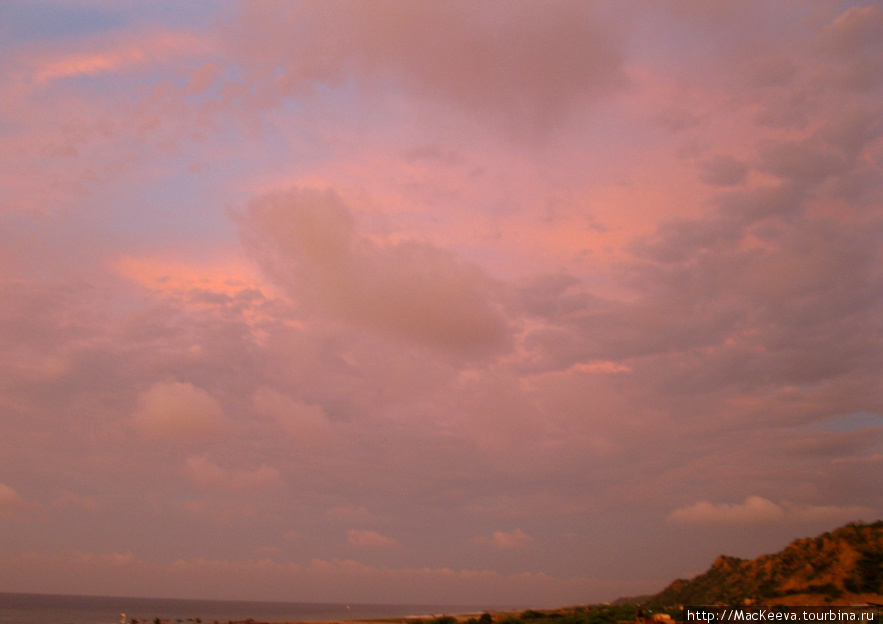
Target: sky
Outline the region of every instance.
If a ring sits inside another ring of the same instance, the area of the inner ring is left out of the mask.
[[[263,600],[552,606],[594,602],[662,590],[671,580],[699,575],[720,554],[752,558],[844,524],[883,518],[883,85],[883,6],[866,0],[624,1],[211,1],[1,0],[0,19],[0,587],[3,591]]]

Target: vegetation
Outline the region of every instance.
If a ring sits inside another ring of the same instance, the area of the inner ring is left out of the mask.
[[[527,610],[518,615],[508,615],[500,619],[493,619],[490,614],[483,614],[480,619],[470,618],[465,624],[488,624],[493,621],[497,624],[617,624],[621,622],[634,623],[637,610],[636,606],[631,604],[621,605],[599,605],[583,606],[551,610]]]
[[[650,605],[695,604],[740,604],[747,600],[767,602],[786,596],[809,594],[823,596],[829,603],[848,594],[883,594],[883,520],[871,524],[851,523],[832,532],[825,533],[817,537],[797,540],[780,552],[748,561],[733,557],[719,556],[708,571],[690,580],[676,580],[660,593],[646,599]]]

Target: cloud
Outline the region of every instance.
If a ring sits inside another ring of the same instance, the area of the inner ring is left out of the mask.
[[[32,71],[36,83],[45,83],[56,79],[80,76],[93,76],[148,66],[154,63],[162,63],[176,57],[184,57],[209,51],[210,46],[206,40],[192,33],[181,31],[160,31],[142,33],[138,35],[129,34],[124,41],[94,42],[75,51],[65,51],[34,60]]]
[[[496,548],[503,550],[513,550],[525,548],[533,542],[533,538],[519,528],[509,532],[503,531],[495,531],[490,538],[486,537],[479,537],[474,540],[478,543],[488,544]]]
[[[10,486],[0,482],[0,518],[20,519],[29,517],[33,514],[41,514],[46,510],[44,505],[32,499],[26,498]]]
[[[634,362],[622,360],[653,355],[669,358],[672,366],[687,366],[679,376],[722,388],[734,384],[816,382],[877,361],[878,336],[876,319],[883,309],[879,238],[883,225],[872,206],[857,203],[838,218],[832,218],[823,205],[842,205],[841,188],[851,189],[867,168],[866,151],[879,144],[880,130],[878,117],[860,108],[842,110],[800,140],[758,141],[755,155],[741,159],[722,155],[706,162],[705,182],[745,182],[710,197],[708,209],[699,215],[662,220],[652,235],[634,238],[629,249],[634,257],[619,264],[621,283],[632,289],[629,297],[606,299],[593,295],[579,283],[542,294],[545,307],[537,323],[529,328],[525,343],[538,364],[566,367],[591,361],[606,361],[638,370]],[[777,176],[778,182],[742,180],[746,168]],[[688,373],[693,355],[698,366]]]
[[[828,55],[831,64],[823,69],[829,82],[843,93],[872,93],[883,84],[880,74],[883,69],[883,61],[881,54],[883,47],[883,11],[876,5],[870,5],[863,7],[851,7],[835,18],[816,37],[817,50]]]
[[[301,305],[331,313],[341,320],[428,345],[464,352],[477,353],[501,347],[505,340],[507,327],[490,296],[496,285],[478,267],[458,262],[452,253],[430,244],[411,240],[379,241],[357,234],[354,215],[334,192],[295,188],[261,197],[251,202],[240,220],[244,241],[263,269]]]
[[[590,373],[601,373],[605,374],[624,373],[630,372],[631,368],[627,365],[611,361],[589,361],[591,362],[578,363],[573,366],[573,370]]]
[[[53,504],[58,507],[71,508],[77,508],[89,511],[96,511],[100,509],[100,505],[94,497],[81,495],[71,492],[63,492],[61,496],[56,499]]]
[[[880,42],[883,37],[883,10],[873,4],[863,7],[851,7],[838,16],[822,30],[819,36],[820,42],[832,51],[845,54],[851,53],[869,46],[880,46]]]
[[[798,505],[782,502],[789,519],[802,522],[823,522],[832,524],[853,521],[870,521],[879,516],[877,511],[869,507],[864,506],[808,505]]]
[[[700,180],[706,184],[714,186],[731,186],[743,184],[746,182],[749,169],[748,165],[744,162],[729,155],[718,155],[701,163]]]
[[[7,515],[12,515],[16,512],[24,508],[27,504],[24,498],[8,485],[0,483],[0,513]]]
[[[324,409],[319,405],[312,405],[282,394],[271,388],[263,386],[253,394],[253,402],[257,412],[274,418],[282,430],[294,437],[310,445],[324,443],[330,440],[334,433],[332,425],[328,419]]]
[[[238,491],[244,491],[282,483],[279,471],[265,464],[251,470],[243,469],[228,470],[218,465],[209,459],[207,455],[190,456],[185,462],[185,471],[189,479],[196,485],[216,487]]]
[[[147,256],[123,255],[111,263],[111,267],[114,272],[147,288],[170,296],[200,293],[220,295],[227,295],[231,299],[243,293],[256,292],[259,285],[255,283],[253,267],[243,258],[238,259],[230,257],[205,259],[196,259],[182,254],[173,256],[156,254]]]
[[[345,506],[336,506],[325,511],[325,513],[328,517],[343,520],[362,520],[362,521],[370,519],[372,515],[366,507],[362,506],[357,507]]]
[[[146,437],[163,440],[198,440],[207,438],[219,433],[229,425],[221,404],[206,391],[188,382],[158,382],[138,395],[138,405],[131,419],[132,426]]]
[[[446,104],[521,134],[546,131],[582,103],[622,87],[626,81],[622,65],[621,37],[611,16],[597,17],[585,3],[566,1],[510,4],[455,1],[438,4],[383,1],[369,4],[348,1],[325,4],[298,4],[271,2],[244,4],[236,22],[229,27],[228,46],[260,68],[271,67],[285,71],[280,91],[308,91],[314,83],[338,84],[353,74],[361,86],[388,86],[390,81],[422,97]]]
[[[373,530],[362,530],[352,529],[347,532],[347,540],[349,544],[361,548],[385,549],[401,546],[395,539],[384,536]]]
[[[788,522],[841,522],[874,517],[874,511],[866,507],[853,507],[798,505],[786,501],[779,505],[759,496],[748,496],[742,504],[722,503],[718,504],[702,501],[673,511],[667,516],[670,522],[685,524],[770,524]]]
[[[701,501],[687,507],[675,510],[669,514],[668,519],[676,523],[699,524],[707,523],[714,524],[722,523],[727,524],[760,523],[778,522],[784,520],[785,513],[782,507],[763,498],[756,496],[749,496],[743,504],[729,504],[725,503],[717,504]]]

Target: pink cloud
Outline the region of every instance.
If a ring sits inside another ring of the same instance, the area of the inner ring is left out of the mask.
[[[362,506],[358,507],[344,506],[336,506],[325,511],[326,515],[332,518],[346,520],[359,520],[364,521],[372,518],[372,515],[366,507]]]
[[[505,322],[490,296],[495,284],[478,267],[458,262],[450,252],[430,244],[411,240],[378,242],[357,232],[354,216],[334,192],[305,189],[294,189],[264,196],[252,202],[241,219],[245,244],[257,258],[263,269],[301,305],[331,313],[341,319],[427,344],[468,352],[478,352],[499,347],[505,341]]]
[[[491,540],[491,544],[497,548],[509,550],[510,549],[519,549],[524,548],[533,542],[533,538],[519,528],[509,532],[501,531],[495,531],[492,535]]]
[[[377,548],[384,549],[397,547],[401,546],[396,540],[382,535],[374,530],[356,529],[352,529],[347,532],[347,540],[349,544],[361,548]]]
[[[701,168],[700,179],[705,183],[714,186],[732,186],[744,184],[747,180],[749,169],[747,164],[729,155],[717,155],[702,163]]]
[[[625,83],[619,37],[612,20],[596,16],[584,3],[560,1],[548,3],[522,3],[516,6],[489,3],[479,5],[463,2],[433,4],[340,2],[332,5],[292,5],[284,3],[243,4],[238,22],[227,34],[232,48],[251,60],[257,72],[265,73],[267,67],[281,67],[286,73],[278,88],[304,92],[318,82],[339,83],[354,68],[359,79],[368,78],[381,86],[391,78],[420,95],[468,110],[519,135],[548,130],[579,103],[621,87]]]
[[[253,396],[253,402],[257,412],[272,417],[283,431],[307,445],[312,446],[325,444],[332,440],[334,433],[334,429],[323,408],[319,405],[309,404],[297,399],[284,395],[269,387],[263,386],[257,390]]]
[[[0,483],[0,512],[10,516],[15,512],[24,508],[27,504],[24,498],[8,485]]]
[[[176,254],[158,253],[137,256],[131,255],[123,255],[110,263],[111,271],[146,288],[169,295],[181,295],[196,290],[202,290],[234,296],[245,289],[262,287],[267,289],[268,285],[260,282],[251,265],[243,258],[237,258],[225,251],[219,257],[207,258],[194,258]]]
[[[69,508],[77,508],[89,511],[96,511],[100,509],[100,505],[94,497],[81,495],[71,492],[64,492],[59,498],[55,500],[53,504],[60,507]]]
[[[849,54],[868,46],[879,46],[883,32],[883,10],[873,4],[863,7],[851,7],[838,16],[823,29],[819,37],[821,41],[834,51]]]
[[[189,456],[185,463],[185,472],[193,483],[203,486],[219,487],[236,491],[246,491],[282,483],[279,471],[265,464],[253,469],[225,469],[209,459],[207,455]]]
[[[788,502],[777,504],[758,496],[748,496],[742,504],[719,503],[715,504],[703,501],[675,510],[669,514],[668,520],[675,523],[692,524],[765,524],[787,522],[843,522],[875,517],[875,512],[871,508],[855,506],[851,507],[804,505],[798,505]]]
[[[32,59],[34,80],[38,83],[43,83],[57,79],[82,75],[89,76],[135,68],[143,69],[146,65],[165,62],[174,57],[184,57],[207,52],[212,48],[210,42],[192,33],[184,31],[166,31],[130,35],[123,41],[104,42],[100,41],[88,43],[78,50],[60,50],[56,53]]]
[[[139,432],[149,438],[168,440],[199,440],[218,434],[229,425],[221,404],[206,391],[188,382],[175,382],[158,382],[138,395],[138,405],[131,418],[131,424]]]
[[[778,522],[784,520],[785,513],[782,507],[766,499],[756,496],[750,496],[741,504],[714,504],[704,501],[673,511],[669,516],[670,521],[685,523],[759,523]]]

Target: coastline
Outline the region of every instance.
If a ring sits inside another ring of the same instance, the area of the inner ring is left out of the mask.
[[[310,621],[303,621],[267,622],[251,619],[230,622],[229,624],[418,624],[443,618],[451,624],[467,622],[471,619],[477,619],[483,614],[488,612],[495,622],[508,617],[516,617],[524,611],[520,609],[510,610],[501,610],[489,609],[481,611],[473,611],[465,613],[437,613],[402,616],[404,617],[339,619]]]
[[[96,596],[63,594],[0,592],[0,624],[117,624],[124,615],[126,624],[153,624],[157,621],[167,624],[223,624],[245,622],[252,624],[340,624],[345,622],[349,624],[418,624],[421,620],[426,623],[443,615],[451,617],[450,622],[460,622],[472,616],[477,617],[487,609],[495,613],[507,611],[509,607],[486,608],[482,605],[330,603],[134,597],[130,596]]]

